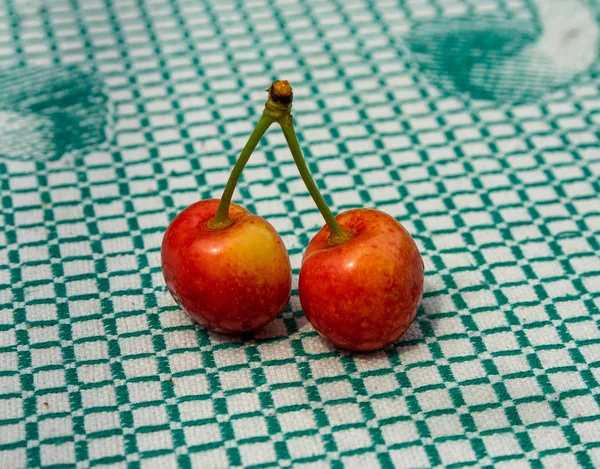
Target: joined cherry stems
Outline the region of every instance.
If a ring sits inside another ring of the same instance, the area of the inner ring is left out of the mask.
[[[341,228],[317,187],[307,166],[300,147],[295,131],[291,111],[293,96],[292,88],[286,80],[277,80],[268,88],[269,96],[262,115],[241,153],[230,175],[214,218],[208,221],[207,227],[212,230],[225,229],[233,223],[228,215],[232,197],[239,178],[252,153],[269,127],[275,122],[280,125],[301,177],[312,198],[323,217],[330,231],[328,243],[332,245],[340,244],[352,239],[352,233]]]

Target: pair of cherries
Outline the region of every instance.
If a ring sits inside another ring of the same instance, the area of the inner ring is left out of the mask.
[[[194,319],[206,327],[218,332],[235,334],[256,330],[273,320],[288,304],[291,288],[291,266],[284,243],[274,228],[264,219],[231,202],[233,193],[243,169],[256,146],[270,125],[276,122],[280,125],[302,178],[327,224],[310,241],[303,257],[298,286],[300,301],[307,318],[317,331],[339,347],[357,351],[377,350],[396,341],[407,329],[415,317],[423,292],[424,266],[416,244],[407,231],[391,216],[375,209],[356,209],[342,212],[335,218],[323,199],[305,163],[294,129],[291,111],[293,93],[288,81],[276,81],[271,85],[263,114],[234,167],[220,201],[215,199],[200,201],[189,206],[176,216],[167,229],[162,244],[162,268],[167,287],[178,304]]]

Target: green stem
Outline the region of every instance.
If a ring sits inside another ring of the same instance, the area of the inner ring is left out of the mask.
[[[232,197],[241,173],[261,138],[273,122],[279,122],[299,172],[310,194],[330,229],[330,235],[327,240],[330,245],[340,244],[352,238],[353,234],[342,229],[324,200],[314,181],[306,164],[295,133],[292,116],[290,113],[293,96],[292,90],[287,81],[275,81],[268,90],[269,96],[262,116],[246,144],[231,173],[218,207],[215,217],[207,222],[208,229],[219,230],[229,227],[233,222],[228,215]]]
[[[288,118],[278,120],[290,149],[296,165],[303,180],[310,194],[326,222],[330,230],[330,236],[327,241],[332,245],[340,244],[352,238],[352,234],[342,229],[338,223],[330,209],[323,198],[313,179],[304,159],[295,131],[291,114],[288,114]]]
[[[220,201],[215,217],[207,223],[208,228],[215,230],[223,229],[231,225],[233,222],[228,215],[231,202],[235,189],[241,174],[251,155],[266,131],[275,120],[269,113],[264,112],[241,153],[230,175],[226,186]]]

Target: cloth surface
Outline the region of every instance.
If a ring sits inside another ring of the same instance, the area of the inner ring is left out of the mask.
[[[421,468],[434,467],[563,468],[600,466],[600,201],[600,93],[598,77],[598,3],[582,0],[4,0],[0,1],[0,465],[5,468],[273,468]],[[232,166],[264,107],[265,89],[273,79],[288,79],[295,89],[294,116],[301,144],[313,175],[335,213],[355,207],[376,207],[396,217],[416,239],[425,261],[425,294],[414,324],[396,345],[378,353],[359,355],[336,349],[320,338],[304,317],[295,288],[303,250],[323,221],[305,190],[279,128],[273,127],[259,145],[243,175],[235,200],[275,225],[288,247],[294,273],[291,303],[272,324],[249,339],[230,338],[198,328],[170,298],[160,272],[160,241],[170,219],[195,200],[220,196]]]

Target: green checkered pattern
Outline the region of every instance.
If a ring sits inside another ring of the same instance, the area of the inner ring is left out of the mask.
[[[0,0],[0,467],[5,468],[325,468],[411,468],[448,467],[549,468],[600,467],[600,84],[597,67],[598,3],[583,0]],[[275,225],[288,247],[294,274],[291,303],[274,322],[251,338],[231,338],[208,332],[193,323],[168,295],[160,269],[160,242],[170,219],[195,200],[221,196],[228,174],[263,108],[269,82],[288,78],[295,90],[294,114],[299,138],[314,177],[334,211],[373,206],[394,216],[413,234],[425,261],[425,294],[414,324],[397,344],[377,353],[361,355],[338,350],[322,340],[303,316],[296,289],[302,251],[323,222],[300,179],[280,130],[272,128],[257,149],[243,175],[235,200]]]

